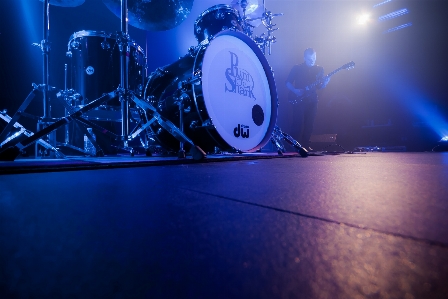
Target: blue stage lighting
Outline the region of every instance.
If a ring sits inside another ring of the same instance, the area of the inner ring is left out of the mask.
[[[410,21],[409,23],[403,24],[402,25],[391,28],[385,31],[384,32],[384,33],[388,33],[402,29],[408,27],[412,26],[412,24]]]
[[[386,76],[382,76],[381,79],[383,83],[396,98],[400,101],[411,111],[413,115],[417,116],[421,122],[426,124],[441,138],[448,136],[448,119],[443,114],[441,110],[435,105],[431,99],[415,87],[414,81],[410,79],[404,74],[396,73],[394,77]]]
[[[448,152],[448,136],[444,136],[437,144],[432,150],[434,152]]]
[[[381,21],[383,21],[395,18],[406,14],[410,12],[405,8],[398,10],[387,14],[379,17],[378,19]]]
[[[393,0],[388,0],[384,1],[373,6],[373,7],[377,7],[385,4],[392,1]]]
[[[17,2],[20,5],[22,14],[22,20],[24,20],[24,24],[28,34],[28,39],[33,42],[40,42],[39,34],[41,30],[41,26],[36,26],[36,24],[40,25],[37,18],[35,9],[38,4],[43,12],[43,5],[41,2],[37,1],[31,5],[29,0],[21,0]]]

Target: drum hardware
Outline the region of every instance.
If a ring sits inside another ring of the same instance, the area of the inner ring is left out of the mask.
[[[255,11],[256,8],[258,8],[258,0],[256,1],[251,1],[255,3],[250,3],[246,0],[241,0],[237,1],[232,1],[233,7],[237,7],[242,9],[243,14],[241,18],[242,30],[244,33],[250,37],[252,37],[253,33],[253,28],[257,27],[253,25],[249,23],[249,22],[253,20],[249,18],[247,14],[251,13],[251,12]],[[250,9],[249,10],[247,8],[249,5]]]
[[[64,90],[57,93],[57,98],[65,109],[65,116],[75,113],[80,108],[84,107],[84,100],[83,96],[72,89],[67,89],[67,64],[64,65]],[[96,140],[86,128],[94,128],[100,132],[107,135],[112,136],[117,140],[117,136],[104,128],[88,120],[86,115],[82,117],[73,116],[75,126],[82,134],[87,136],[87,137],[95,148],[95,156],[100,157],[104,156],[104,152],[98,144]],[[87,151],[83,148],[78,147],[70,143],[70,135],[69,124],[65,124],[65,130],[64,143],[56,142],[56,146],[69,148],[85,155],[92,155],[92,153]],[[84,113],[88,113],[91,111],[87,111]],[[101,105],[97,107],[103,106]]]
[[[301,144],[294,139],[288,134],[284,132],[277,126],[275,126],[270,140],[277,148],[277,151],[279,155],[283,155],[284,151],[285,153],[285,148],[281,142],[283,140],[284,140],[295,148],[302,158],[303,157],[307,157],[308,155],[308,151],[300,145]]]
[[[0,152],[0,161],[11,161],[15,160],[22,150],[31,145],[38,142],[40,138],[49,134],[53,132],[60,127],[65,125],[69,123],[74,119],[81,116],[84,113],[99,106],[104,103],[116,97],[118,91],[113,91],[91,102],[77,111],[59,119],[59,120],[53,122],[32,135],[31,135],[22,141],[14,140],[11,142],[9,147]],[[11,119],[10,123],[15,124],[14,117]],[[53,152],[57,152],[57,149],[50,148]]]
[[[1,155],[1,149],[4,148],[6,149],[14,143],[19,143],[23,141],[27,137],[31,137],[34,133],[28,130],[19,123],[17,122],[12,122],[12,118],[8,115],[6,110],[2,110],[4,111],[0,111],[0,118],[6,122],[8,127],[8,125],[13,127],[12,131],[10,129],[10,133],[4,141],[0,143],[0,160],[15,160],[11,157],[5,157]],[[45,148],[45,151],[41,151],[43,156],[46,151],[54,152],[56,157],[61,159],[65,158],[65,155],[57,150],[57,149],[47,142],[41,139],[39,139],[35,142]],[[23,148],[19,148],[19,154],[26,155]],[[0,138],[1,141],[4,138]]]
[[[134,96],[132,99],[137,105],[145,111],[146,117],[146,122],[141,129],[147,129],[152,123],[156,122],[164,129],[180,142],[181,148],[178,153],[179,153],[179,158],[185,158],[185,152],[182,146],[187,142],[190,146],[190,153],[194,160],[200,160],[206,158],[206,153],[198,146],[194,144],[192,140],[185,135],[182,130],[176,127],[173,123],[162,116],[152,105],[147,102],[140,99]]]
[[[227,29],[218,33],[195,48],[193,56],[193,50],[173,63],[158,69],[150,75],[144,91],[144,101],[156,108],[159,114],[180,128],[182,123],[182,132],[191,139],[194,144],[200,147],[207,153],[216,153],[215,148],[228,152],[252,152],[265,145],[269,141],[277,115],[277,97],[275,85],[271,69],[265,57],[255,42],[242,32]],[[154,133],[153,137],[167,150],[177,152],[181,150],[179,142],[155,121],[148,129]],[[245,72],[237,75],[226,74],[227,70],[236,69],[232,65],[232,58],[235,64],[237,59],[239,64],[237,69]],[[183,109],[180,110],[178,97],[183,94]],[[209,28],[209,24],[203,22],[204,27]],[[231,55],[238,55],[239,59],[235,58]],[[231,89],[225,91],[225,85]],[[212,11],[217,9],[208,9]]]
[[[129,62],[132,56],[130,49],[131,42],[128,33],[128,24],[140,29],[149,30],[165,30],[170,29],[180,24],[188,15],[192,6],[193,0],[173,0],[167,5],[165,1],[129,0],[103,0],[103,2],[121,21],[121,30],[117,35],[117,42],[120,54],[120,81],[118,92],[121,106],[122,118],[122,129],[121,140],[123,144],[121,149],[130,151],[133,155],[133,149],[127,145],[129,141],[136,137],[135,132],[142,132],[142,128],[146,128],[156,121],[159,124],[176,138],[180,138],[184,142],[188,142],[192,144],[192,151],[194,146],[190,140],[177,128],[171,122],[164,120],[161,116],[157,114],[156,109],[149,104],[142,106],[141,100],[136,97],[136,89],[130,90],[129,71]],[[130,107],[130,103],[135,103],[139,108],[145,110],[145,117],[141,118],[139,128],[133,133],[129,133]],[[201,159],[205,157],[205,154],[193,154],[194,158]],[[141,93],[143,90],[143,82],[138,89]]]
[[[267,10],[265,4],[265,0],[263,0],[262,5],[258,5],[258,0],[242,0],[232,2],[234,8],[237,8],[239,12],[242,12],[241,23],[242,31],[256,42],[262,51],[265,56],[266,52],[266,48],[268,48],[268,54],[271,55],[271,45],[276,42],[276,38],[271,34],[280,28],[273,28],[277,25],[272,23],[273,18],[278,16],[282,16],[284,13],[275,14]],[[267,30],[267,34],[264,33],[260,36],[254,36],[253,33],[254,28],[258,26],[253,25],[251,24],[255,21],[262,23]],[[257,16],[260,9],[263,9],[263,13],[259,16]],[[252,9],[248,9],[249,6]]]
[[[274,14],[270,11],[267,11],[266,8],[262,18],[262,22],[265,27],[266,27],[267,31],[267,35],[262,34],[262,36],[258,38],[258,44],[260,45],[263,52],[265,55],[266,50],[265,50],[267,46],[268,50],[268,54],[271,55],[272,51],[271,48],[272,44],[276,42],[276,38],[271,34],[275,31],[279,29],[280,28],[273,28],[277,25],[272,23],[273,18],[278,16],[282,16],[284,14],[282,13]]]
[[[39,130],[41,126],[55,121],[56,119],[49,118],[47,113],[46,118],[33,115],[24,112],[39,91],[46,96],[47,91],[51,91],[55,89],[55,88],[48,86],[43,85],[45,84],[37,85],[32,82],[33,90],[29,94],[21,105],[12,117],[8,117],[5,112],[5,120],[8,119],[8,123],[0,134],[0,141],[4,141],[5,138],[14,134],[13,131],[16,126],[23,127],[18,121],[21,117],[25,117],[37,120],[37,129]],[[49,153],[54,154],[54,157],[62,157],[63,155],[54,147],[55,143],[54,135],[46,137],[48,141],[40,140],[36,144],[36,148],[35,157],[38,157],[38,152],[37,144],[41,145],[45,147],[45,153]],[[21,141],[15,140],[10,144],[14,145]],[[27,131],[30,137],[34,135],[31,131]],[[17,156],[24,149],[20,148],[17,153]]]
[[[197,120],[191,122],[189,127],[194,130],[197,129],[215,129],[215,127],[211,119],[205,119],[200,125],[198,121],[195,121]]]
[[[37,132],[44,128],[57,121],[58,120],[51,117],[51,103],[49,93],[56,88],[49,86],[49,55],[51,49],[49,39],[49,27],[50,4],[52,5],[66,7],[73,7],[78,6],[84,3],[84,0],[50,0],[41,0],[43,3],[43,39],[39,44],[33,43],[32,45],[39,47],[43,54],[43,84],[37,85],[33,83],[33,89],[8,123],[0,135],[0,141],[4,139],[10,132],[10,130],[14,128],[15,124],[21,125],[17,122],[21,116],[30,116],[24,112],[36,95],[37,91],[41,92],[43,96],[43,116],[38,118],[37,123]],[[55,132],[50,131],[48,136],[42,135],[41,137],[47,136],[48,142],[38,138],[38,142],[36,142],[35,157],[37,158],[39,152],[38,145],[41,145],[45,147],[45,151],[49,150],[56,157],[60,157],[64,156],[53,146],[56,145],[56,137]],[[38,133],[29,136],[30,139]],[[17,140],[13,144],[19,143]],[[28,131],[28,134],[33,134]],[[20,152],[19,148],[18,155]]]
[[[101,133],[110,137],[114,140],[119,140],[120,137],[103,127],[89,120],[87,115],[81,116],[73,116],[74,123],[77,127],[77,129],[81,131],[82,135],[86,135],[95,148],[96,149],[95,154],[96,157],[100,157],[104,156],[103,150],[87,129],[87,128],[91,128]],[[65,109],[66,113],[65,115],[67,116],[74,113],[80,109],[77,107],[84,107],[82,106],[72,106],[66,98],[70,98],[69,93],[60,92],[58,95],[58,99],[63,99],[61,102]],[[87,152],[82,148],[80,148],[70,143],[70,139],[68,127],[68,124],[66,124],[65,139],[65,143],[57,143],[57,147],[67,147],[86,155],[91,155],[91,153]],[[89,110],[84,113],[85,114],[95,111],[92,107],[92,110]],[[101,107],[102,105],[97,106]]]
[[[179,107],[179,128],[182,133],[184,129],[183,127],[185,125],[183,124],[184,118],[183,119],[184,109],[184,101],[185,99],[189,99],[188,95],[182,93],[182,95],[177,98],[176,101]],[[186,158],[185,150],[184,149],[184,145],[183,141],[180,141],[180,148],[178,154],[178,158]]]

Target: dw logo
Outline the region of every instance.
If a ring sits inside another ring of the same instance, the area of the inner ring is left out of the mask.
[[[249,126],[241,124],[238,124],[238,126],[234,128],[234,136],[238,138],[239,137],[241,136],[243,138],[249,138]]]
[[[225,83],[225,92],[230,92],[237,93],[243,96],[246,96],[250,98],[256,99],[253,93],[254,86],[254,82],[253,78],[247,71],[243,69],[239,69],[238,66],[239,61],[238,56],[234,53],[229,51],[230,55],[230,68],[226,68],[225,75],[229,84]]]

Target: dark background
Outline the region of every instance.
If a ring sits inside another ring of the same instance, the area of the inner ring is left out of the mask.
[[[447,89],[445,69],[448,64],[447,19],[448,4],[445,0],[405,1],[393,1],[377,7],[372,7],[382,1],[332,1],[266,0],[266,7],[274,13],[285,13],[274,20],[280,29],[274,33],[277,40],[268,59],[274,71],[279,97],[279,110],[277,124],[285,131],[296,137],[293,123],[294,109],[287,101],[287,92],[284,82],[292,65],[301,62],[303,50],[312,46],[317,52],[317,63],[323,66],[327,73],[350,61],[355,61],[355,69],[340,72],[333,76],[329,86],[320,93],[319,109],[315,126],[315,134],[338,133],[338,143],[349,149],[355,146],[406,146],[409,151],[430,150],[444,134],[448,134],[448,105],[446,99]],[[14,113],[32,89],[31,83],[42,84],[42,52],[31,44],[41,42],[43,34],[43,3],[37,0],[18,0],[14,1],[0,1],[0,56],[1,62],[0,109],[7,109],[10,116]],[[65,55],[69,38],[73,33],[83,30],[103,31],[113,33],[120,30],[120,20],[99,0],[86,0],[84,4],[73,8],[50,6],[50,84],[58,89],[64,89],[64,64],[71,61]],[[196,0],[187,19],[174,29],[158,32],[149,32],[129,26],[129,34],[145,51],[148,57],[148,75],[158,67],[172,63],[185,54],[188,48],[197,44],[193,32],[193,24],[198,15],[207,8],[226,1],[206,0]],[[379,22],[378,16],[406,7],[410,13],[394,20]],[[38,116],[42,115],[42,98],[37,96],[26,111]],[[356,17],[363,12],[371,13],[372,21],[364,25],[357,24]],[[412,21],[411,27],[385,34],[386,29]],[[52,107],[52,117],[62,116],[64,110],[55,102]],[[23,118],[19,121],[28,128],[34,131],[36,121]],[[266,30],[261,26],[254,32],[260,34]]]

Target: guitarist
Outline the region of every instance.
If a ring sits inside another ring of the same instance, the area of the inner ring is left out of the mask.
[[[330,80],[330,77],[324,77],[324,68],[315,64],[316,60],[316,54],[315,50],[311,48],[307,48],[304,52],[304,62],[298,65],[294,65],[291,70],[286,81],[286,85],[290,92],[290,96],[289,101],[297,106],[295,112],[294,123],[299,134],[298,140],[301,145],[308,150],[312,150],[309,146],[309,141],[312,133],[318,105],[318,100],[317,89],[322,89],[326,87]],[[321,81],[313,88],[306,88],[321,79]]]

